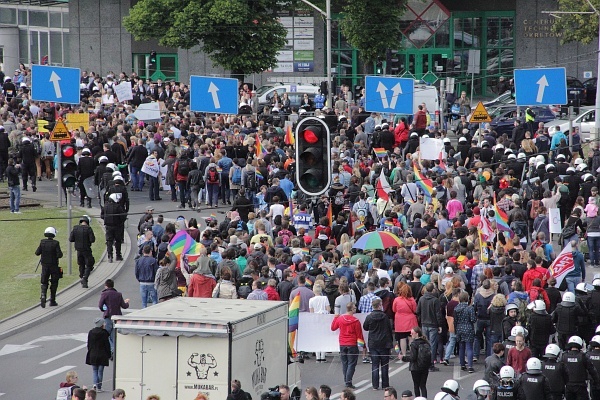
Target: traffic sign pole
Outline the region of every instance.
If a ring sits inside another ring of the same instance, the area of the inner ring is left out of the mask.
[[[66,197],[67,213],[67,237],[70,237],[71,228],[72,224],[72,218],[71,201],[72,189],[67,189]],[[68,243],[67,254],[67,258],[68,274],[71,275],[72,273],[72,244],[69,240]],[[59,185],[59,192],[62,188],[62,185]]]
[[[57,151],[57,165],[55,169],[57,176],[58,199],[58,208],[62,207],[62,175],[61,170],[62,162],[61,158],[62,154],[61,142],[58,142]]]

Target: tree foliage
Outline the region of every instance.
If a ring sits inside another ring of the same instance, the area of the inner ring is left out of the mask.
[[[276,66],[276,55],[285,44],[286,30],[278,21],[275,15],[278,6],[278,2],[267,0],[140,0],[130,11],[123,23],[126,29],[138,40],[158,39],[159,43],[164,46],[187,49],[197,46],[217,65],[231,71],[234,76],[258,73]]]
[[[588,44],[598,38],[598,16],[593,14],[558,14],[559,18],[555,17],[555,23],[553,26],[553,31],[561,34],[561,43],[580,42],[584,44]],[[586,0],[558,0],[558,10],[568,12],[587,12],[594,11]],[[596,9],[600,11],[600,0],[590,0]]]
[[[406,8],[406,0],[379,0],[375,1],[355,0],[346,0],[343,10],[344,18],[341,22],[341,29],[350,44],[359,50],[361,58],[367,63],[385,59],[387,49],[400,49],[400,19]]]

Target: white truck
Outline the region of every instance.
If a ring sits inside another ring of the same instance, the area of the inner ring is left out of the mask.
[[[145,400],[149,394],[158,394],[161,398],[185,400],[193,399],[200,391],[207,394],[210,399],[224,400],[230,391],[230,383],[234,378],[241,382],[243,390],[256,399],[273,387],[284,383],[292,387],[299,386],[299,371],[295,363],[288,364],[288,306],[287,302],[232,300],[179,297],[123,316],[113,316],[116,331],[115,350],[115,387],[124,389],[129,399]]]

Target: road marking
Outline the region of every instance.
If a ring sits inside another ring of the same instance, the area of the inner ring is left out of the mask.
[[[364,380],[355,384],[356,387],[360,386],[366,383],[370,382],[370,380]],[[332,400],[341,396],[341,392],[339,393],[337,393],[331,396],[330,399]]]
[[[78,310],[85,311],[100,311],[98,307],[89,307],[86,306],[78,308]],[[129,313],[137,311],[139,311],[139,309],[133,309],[129,308],[131,309],[122,309],[122,312],[125,313]]]
[[[360,393],[370,388],[370,380],[363,380],[354,385],[358,388],[353,392],[356,394]],[[408,368],[410,364],[406,363],[404,365],[396,369],[389,373],[389,378]],[[341,392],[335,394],[330,397],[331,400],[338,399],[336,398],[341,397]],[[363,387],[359,388],[359,386],[365,385],[363,384],[367,384]]]
[[[47,360],[40,362],[40,364],[47,364],[58,359],[75,352],[87,347],[87,344],[83,344],[81,345],[76,347],[70,350],[60,354]]]
[[[32,345],[16,345],[8,344],[4,346],[3,346],[1,350],[0,351],[0,356],[6,355],[14,353],[25,350],[27,350],[39,347],[40,346]]]
[[[453,370],[453,379],[455,380],[460,379],[460,375],[461,367],[459,363],[457,361],[454,365]]]
[[[87,343],[87,339],[88,333],[76,333],[74,334],[68,334],[49,336],[42,336],[29,342],[25,343],[25,345],[31,345],[40,342],[48,341],[63,340],[76,340]]]
[[[53,376],[57,375],[75,368],[75,366],[66,366],[59,368],[34,378],[34,379],[39,380],[46,379]]]

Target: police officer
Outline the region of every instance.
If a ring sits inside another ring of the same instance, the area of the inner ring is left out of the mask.
[[[590,316],[594,325],[597,326],[600,322],[600,279],[595,278],[592,282],[594,289],[588,295],[588,302],[587,304]]]
[[[19,157],[21,161],[22,172],[23,186],[23,190],[26,191],[28,190],[27,185],[28,176],[31,181],[32,189],[34,192],[37,190],[36,185],[36,174],[37,170],[36,167],[35,160],[38,155],[36,150],[30,138],[25,135],[22,139],[22,143],[19,149]]]
[[[558,359],[560,352],[560,348],[555,344],[550,344],[546,346],[544,355],[545,359],[542,363],[542,374],[548,379],[550,386],[552,396],[554,400],[560,400],[563,398],[565,386],[568,382],[568,375],[566,367],[562,361]]]
[[[591,361],[597,371],[600,371],[600,335],[596,335],[589,341],[589,348],[586,354],[587,358]],[[596,400],[600,399],[600,385],[597,383],[591,385],[591,396],[592,400]]]
[[[536,357],[541,357],[544,351],[544,348],[548,341],[550,335],[555,333],[555,329],[552,323],[552,318],[546,311],[546,306],[544,300],[534,300],[529,306],[533,305],[533,313],[529,316],[528,326],[530,334],[529,337],[529,346],[533,356]]]
[[[480,379],[475,382],[473,388],[473,392],[467,396],[467,400],[487,400],[491,392],[491,388],[488,382],[484,380]]]
[[[109,196],[108,201],[101,213],[101,217],[104,221],[106,234],[105,234],[107,249],[107,254],[109,262],[113,262],[113,244],[115,249],[117,261],[122,261],[121,246],[123,238],[124,226],[127,216],[126,211],[120,203],[121,197],[120,193],[114,193]]]
[[[129,211],[130,204],[127,189],[125,185],[125,181],[120,172],[116,171],[112,173],[112,179],[108,182],[108,186],[106,194],[107,199],[111,194],[116,193],[121,194],[119,202],[126,212],[130,212]]]
[[[512,366],[505,366],[500,369],[499,376],[500,380],[498,386],[495,391],[492,395],[492,400],[515,400],[519,399],[520,392],[519,391],[519,385],[518,381],[515,381],[515,372]]]
[[[78,184],[80,191],[80,207],[84,207],[84,201],[87,197],[87,204],[88,208],[91,208],[91,197],[87,193],[84,183],[86,179],[94,176],[95,168],[95,160],[91,156],[91,152],[89,148],[84,148],[81,153],[81,156],[78,161],[77,167],[77,171],[76,175],[78,180]]]
[[[585,282],[581,282],[575,286],[575,291],[576,303],[583,311],[583,315],[578,317],[578,334],[584,341],[588,342],[592,337],[594,333],[594,324],[592,316],[589,311],[588,307],[590,299]]]
[[[58,287],[59,279],[62,278],[62,271],[59,266],[59,259],[63,257],[59,242],[54,239],[56,236],[56,229],[52,227],[47,227],[44,233],[45,239],[42,239],[35,253],[37,256],[41,256],[40,262],[42,267],[41,278],[41,291],[40,304],[43,309],[46,305],[48,285],[50,282],[50,291],[51,295],[50,302],[50,306],[57,306],[56,299],[56,292]]]
[[[578,317],[583,316],[584,312],[576,302],[575,295],[570,292],[565,292],[562,297],[562,302],[558,304],[555,310],[552,314],[552,322],[555,324],[557,333],[559,347],[566,350],[567,339],[569,336],[575,334],[578,328]]]
[[[95,236],[92,228],[90,225],[90,220],[88,216],[84,215],[79,220],[79,225],[76,225],[72,230],[70,236],[69,241],[75,244],[75,249],[77,252],[77,261],[79,268],[79,272],[80,282],[83,288],[88,288],[88,278],[93,268],[95,261],[93,256],[91,247],[95,240]]]
[[[583,346],[583,340],[578,336],[573,336],[568,339],[566,350],[562,355],[561,359],[565,364],[568,372],[569,380],[565,388],[565,396],[566,400],[588,400],[589,398],[587,387],[588,373],[594,386],[600,384],[598,374],[593,364],[590,360],[581,350]]]
[[[558,154],[556,157],[556,166],[558,175],[567,175],[567,169],[569,168],[570,164],[567,162],[566,157],[564,154]]]
[[[440,392],[435,395],[434,400],[460,400],[459,394],[459,389],[460,387],[457,381],[452,379],[448,379],[450,380],[446,380],[442,387]]]
[[[526,372],[522,374],[519,380],[520,392],[521,398],[525,399],[548,400],[553,400],[550,389],[550,386],[547,378],[541,373],[541,363],[538,358],[532,357],[527,361],[526,368]]]

